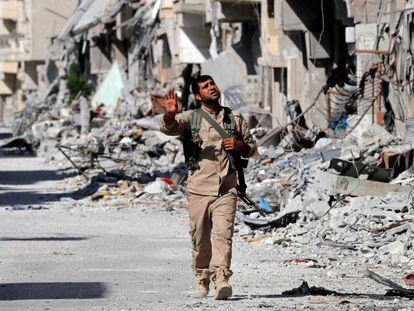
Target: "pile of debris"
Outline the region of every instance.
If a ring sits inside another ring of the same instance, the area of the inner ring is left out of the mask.
[[[88,184],[88,195],[67,197],[68,202],[82,198],[79,202],[121,207],[144,205],[181,207],[185,201],[187,170],[185,166],[181,140],[163,135],[159,130],[159,124],[164,111],[162,99],[172,75],[171,55],[163,50],[169,50],[168,37],[172,35],[174,5],[157,1],[110,1],[103,6],[99,1],[83,0],[59,37],[62,53],[52,59],[59,65],[59,73],[45,94],[33,93],[26,98],[26,106],[15,122],[14,137],[5,147],[35,151],[48,160],[67,166],[68,162],[76,169],[83,180],[72,180],[79,189]],[[308,103],[303,111],[298,101],[288,101],[284,108],[285,126],[268,131],[258,127],[252,131],[260,144],[260,157],[251,160],[246,171],[249,195],[257,202],[260,211],[252,212],[251,208],[240,204],[238,232],[252,241],[263,235],[267,242],[284,246],[297,244],[310,245],[316,249],[321,245],[333,247],[345,252],[359,252],[369,264],[385,263],[414,267],[414,248],[411,241],[414,235],[412,188],[414,184],[412,122],[407,122],[407,136],[404,141],[389,132],[398,133],[397,125],[389,124],[383,128],[374,123],[376,102],[383,97],[387,104],[396,105],[399,101],[387,96],[385,87],[378,91],[378,87],[396,79],[389,59],[383,58],[381,64],[369,68],[357,85],[355,72],[343,83],[333,75],[321,89],[313,103]],[[313,126],[308,127],[304,116],[312,109],[321,109],[320,95],[335,87],[335,92],[327,94],[334,106],[325,131]],[[190,108],[189,88],[192,77],[200,73],[200,69],[185,62],[175,69],[182,73],[180,79],[173,84],[180,84],[180,108]],[[114,48],[126,48],[118,54],[119,59],[104,60],[103,42],[112,42]],[[90,62],[95,78],[90,86],[77,66]],[[238,102],[238,97],[228,95],[234,86],[230,83],[222,92],[228,103]],[[189,9],[204,13],[205,5]],[[135,13],[129,17],[131,7]],[[405,120],[403,116],[391,118]],[[213,64],[207,62],[206,70]],[[122,44],[129,39],[130,45]],[[160,78],[164,83],[155,83]],[[228,57],[227,52],[220,57]]]
[[[314,246],[327,245],[347,251],[357,251],[366,258],[367,263],[386,263],[414,266],[414,252],[411,241],[414,231],[411,225],[412,216],[413,148],[378,125],[372,123],[371,116],[353,115],[346,118],[347,129],[343,129],[339,139],[337,129],[322,130],[307,127],[303,116],[307,111],[300,111],[298,102],[292,102],[287,107],[291,122],[285,128],[268,131],[258,127],[252,131],[261,145],[259,158],[251,160],[247,172],[248,193],[259,206],[260,211],[252,212],[251,208],[240,205],[238,230],[240,235],[265,236],[268,242],[283,245],[305,244]],[[136,96],[133,101],[130,94],[124,94],[115,107],[104,107],[100,105],[91,109],[88,102],[81,96],[66,104],[58,104],[54,95],[27,106],[16,123],[16,139],[27,139],[27,145],[32,144],[43,156],[64,166],[69,162],[84,178],[83,182],[92,180],[95,184],[88,196],[72,196],[87,204],[92,201],[105,205],[123,207],[139,205],[162,206],[167,208],[183,206],[185,200],[187,171],[185,166],[181,140],[167,136],[158,130],[163,111],[159,98],[152,100],[146,106],[147,97]],[[77,179],[77,186],[83,186]]]
[[[414,249],[411,241],[414,235],[414,229],[412,225],[414,205],[412,197],[414,183],[413,155],[414,151],[411,145],[407,145],[384,129],[370,122],[369,118],[364,118],[356,129],[344,139],[320,138],[312,149],[303,149],[299,152],[286,152],[282,146],[262,148],[260,159],[251,163],[247,171],[249,184],[248,189],[266,216],[258,212],[248,214],[240,212],[238,216],[240,223],[237,229],[241,235],[265,235],[267,243],[285,246],[298,245],[307,245],[317,250],[323,245],[337,248],[339,252],[362,254],[367,264],[390,264],[396,266],[414,268]]]

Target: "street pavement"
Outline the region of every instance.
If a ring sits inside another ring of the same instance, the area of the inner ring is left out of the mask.
[[[72,175],[67,171],[46,163],[40,158],[16,155],[0,155],[0,310],[236,310],[410,310],[414,307],[410,300],[384,297],[385,288],[366,279],[357,265],[350,270],[339,265],[327,269],[302,266],[286,266],[282,264],[285,259],[296,257],[313,257],[309,250],[289,248],[266,244],[265,240],[252,243],[243,242],[239,237],[235,238],[232,282],[235,294],[230,301],[215,301],[211,298],[197,300],[190,297],[195,283],[191,270],[191,244],[188,237],[188,220],[185,210],[170,210],[168,206],[139,206],[132,208],[101,207],[92,204],[79,206],[74,202],[61,202],[60,198],[69,195],[64,191],[65,179]],[[284,291],[298,286],[306,279],[310,285],[322,286],[328,289],[353,294],[349,296],[328,296],[287,297],[280,295]],[[37,211],[29,207],[43,207]]]

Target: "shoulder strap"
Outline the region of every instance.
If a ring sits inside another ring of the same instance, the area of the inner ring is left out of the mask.
[[[198,111],[199,109],[195,110],[192,111],[190,118],[190,123],[189,121],[191,134],[193,136],[197,136],[201,128],[201,124],[202,118],[199,114]]]
[[[195,171],[200,168],[198,164],[199,160],[200,150],[202,143],[199,133],[201,126],[201,122],[202,118],[197,112],[197,110],[193,110],[190,115],[190,118],[188,124],[188,130],[186,135],[184,139],[186,143],[183,144],[184,149],[184,153],[186,164],[191,175]]]
[[[215,121],[207,112],[202,109],[197,110],[197,114],[201,116],[203,118],[219,133],[222,138],[231,138],[232,136]]]
[[[234,116],[231,109],[227,107],[223,107],[224,111],[225,129],[231,134],[229,135],[235,136],[236,130],[236,128]]]

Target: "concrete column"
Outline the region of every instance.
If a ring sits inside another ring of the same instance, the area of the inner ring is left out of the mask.
[[[89,103],[87,99],[83,97],[81,97],[80,100],[80,108],[81,114],[80,112],[81,124],[81,134],[88,134],[90,130],[90,110]]]

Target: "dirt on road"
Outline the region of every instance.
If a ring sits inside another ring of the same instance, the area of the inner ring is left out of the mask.
[[[362,263],[335,257],[334,251],[287,247],[271,244],[265,239],[258,238],[248,243],[236,235],[234,246],[233,270],[235,275],[231,279],[234,289],[234,295],[229,301],[214,301],[210,295],[207,299],[196,300],[190,297],[195,281],[190,271],[191,247],[187,232],[187,215],[184,209],[170,210],[168,206],[138,206],[131,208],[103,207],[99,205],[79,205],[72,201],[59,201],[68,195],[63,189],[66,178],[72,176],[68,171],[46,164],[40,158],[2,155],[0,160],[0,263],[2,268],[0,290],[0,310],[342,310],[411,310],[414,306],[411,300],[405,298],[385,297],[386,288],[368,279],[365,274],[365,269],[370,268],[388,276],[393,276],[392,271],[383,267],[367,267]],[[302,280],[306,280],[312,286],[318,286],[338,292],[342,295],[290,297],[283,296],[282,292],[302,285]],[[296,258],[313,258],[315,253],[320,251],[332,252],[332,264],[325,266],[302,264],[285,264],[285,260]]]

